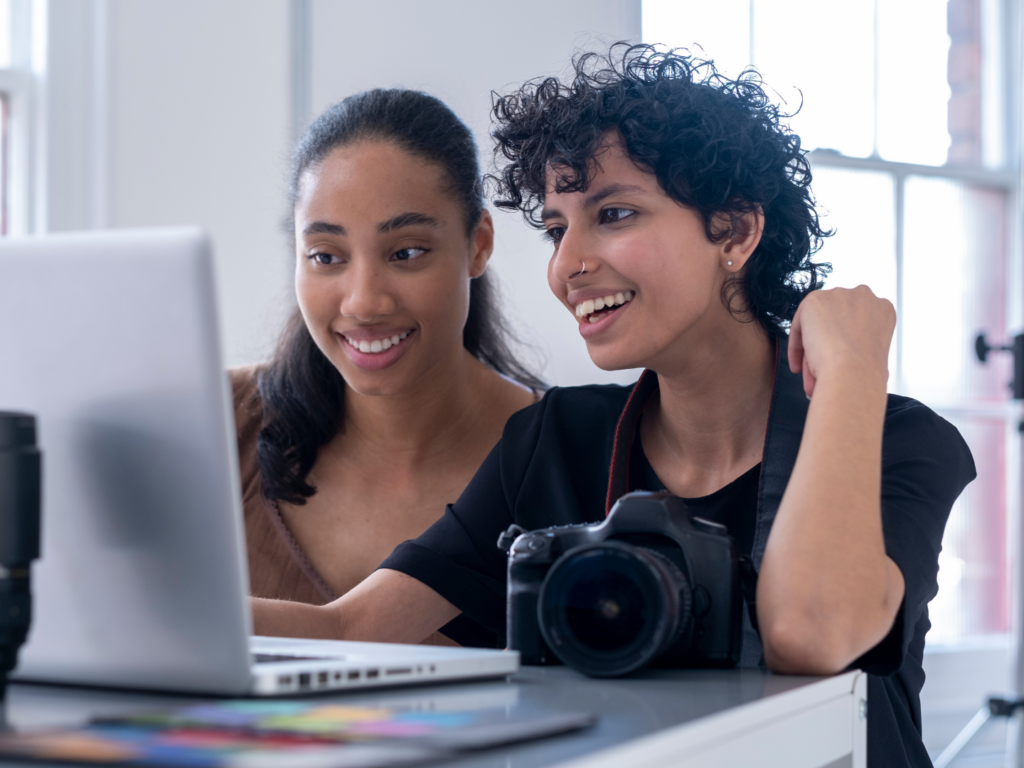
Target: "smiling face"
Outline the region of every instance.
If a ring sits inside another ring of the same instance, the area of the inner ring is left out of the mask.
[[[549,287],[576,319],[592,360],[603,370],[645,367],[664,372],[686,356],[686,350],[735,329],[738,321],[721,300],[724,282],[742,269],[760,238],[761,217],[752,215],[748,231],[717,245],[708,240],[700,214],[677,203],[662,191],[654,175],[637,167],[616,140],[611,139],[596,155],[587,190],[561,193],[554,191],[555,173],[550,170],[542,217],[555,249],[548,268]]]
[[[461,339],[468,312],[470,279],[483,273],[492,248],[493,228],[486,210],[473,236],[466,236],[466,213],[448,192],[444,170],[387,142],[366,141],[334,149],[323,161],[302,174],[294,213],[296,244],[296,289],[299,306],[314,341],[354,390],[367,395],[395,394],[420,381],[423,376],[466,355]]]

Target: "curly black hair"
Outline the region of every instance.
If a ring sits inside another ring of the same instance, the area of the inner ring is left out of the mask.
[[[770,101],[758,72],[748,68],[735,81],[718,73],[712,61],[696,58],[684,49],[661,51],[651,45],[614,44],[608,54],[586,53],[573,58],[574,76],[570,84],[553,77],[533,80],[509,95],[494,94],[493,108],[498,172],[488,178],[496,186],[496,207],[521,210],[531,226],[543,227],[540,217],[549,168],[556,173],[555,188],[559,193],[587,190],[595,154],[606,144],[609,132],[617,132],[628,155],[640,167],[654,174],[663,190],[676,201],[701,215],[709,242],[722,242],[733,235],[742,216],[761,209],[764,215],[764,234],[741,274],[723,286],[723,302],[738,316],[750,312],[769,333],[783,333],[806,294],[821,287],[831,265],[811,261],[827,232],[821,228],[810,188],[811,171],[799,138],[779,121],[789,117]]]

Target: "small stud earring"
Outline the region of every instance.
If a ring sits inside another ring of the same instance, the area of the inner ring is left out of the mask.
[[[732,262],[731,260],[727,262],[727,266],[732,266],[733,264],[733,260]]]

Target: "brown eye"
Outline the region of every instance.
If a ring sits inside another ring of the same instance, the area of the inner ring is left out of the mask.
[[[565,232],[565,227],[552,227],[545,230],[545,236],[555,244],[559,243],[563,237]]]
[[[392,256],[393,261],[405,262],[414,260],[420,258],[427,253],[427,249],[417,248],[406,248],[395,252]]]
[[[308,258],[320,265],[327,266],[337,263],[339,260],[332,254],[324,252],[315,252],[308,255]]]
[[[607,208],[601,210],[599,220],[601,224],[606,224],[617,223],[636,214],[634,210],[622,208]]]

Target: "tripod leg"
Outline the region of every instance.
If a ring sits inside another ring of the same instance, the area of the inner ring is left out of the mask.
[[[1022,768],[1024,764],[1022,758],[1024,747],[1024,712],[1019,707],[1008,720],[1007,725],[1005,760],[1004,768]]]
[[[989,708],[985,706],[977,712],[971,720],[937,758],[934,762],[934,768],[947,768],[950,764],[992,716]]]

